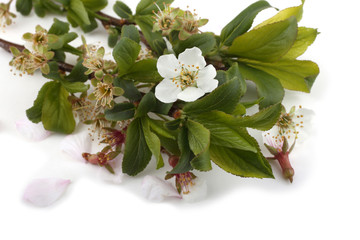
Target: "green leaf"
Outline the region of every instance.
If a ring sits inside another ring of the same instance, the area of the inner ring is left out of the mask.
[[[167,151],[173,155],[180,156],[181,153],[178,145],[177,141],[169,138],[163,137],[165,136],[158,135],[159,138],[161,142],[161,146],[164,147]]]
[[[279,59],[288,52],[295,41],[297,36],[297,22],[295,17],[292,17],[283,21],[264,26],[260,28],[250,31],[242,35],[235,39],[232,45],[228,50],[228,54],[236,56],[243,58],[251,59],[268,62],[272,62]]]
[[[97,28],[98,25],[96,19],[92,16],[89,15],[90,24],[86,24],[82,23],[78,25],[80,25],[80,27],[84,33],[87,33],[92,31]]]
[[[277,22],[282,21],[289,18],[293,16],[297,19],[298,23],[301,20],[303,12],[303,7],[305,0],[302,0],[302,4],[298,6],[285,9],[281,11],[273,17],[261,23],[254,28],[255,29]]]
[[[134,85],[134,82],[129,80],[124,80],[119,78],[115,78],[114,82],[114,86],[122,88],[124,91],[124,92],[123,96],[127,98],[132,101],[139,101],[142,97],[141,93],[138,90]]]
[[[124,155],[123,159],[122,168],[123,172],[131,176],[134,176],[144,170],[150,161],[151,157],[151,152],[147,145],[147,144],[143,130],[142,121],[140,118],[133,120],[129,126],[127,130]]]
[[[249,140],[249,135],[245,129],[233,124],[228,123],[233,123],[234,117],[231,115],[218,111],[212,111],[190,116],[192,117],[190,118],[201,124],[210,131],[211,144],[214,144],[238,149],[248,151],[257,152],[257,150]]]
[[[72,93],[84,92],[88,90],[89,89],[89,85],[85,85],[85,84],[81,82],[77,82],[61,81],[62,86],[69,92]]]
[[[241,93],[240,84],[240,80],[237,78],[235,78],[225,83],[216,89],[208,95],[194,102],[187,103],[183,109],[186,114],[191,114],[211,111],[212,110],[219,110],[228,113],[232,113],[240,99]]]
[[[144,59],[133,64],[122,77],[123,79],[128,80],[133,80],[137,82],[154,83],[161,81],[163,79],[159,74],[156,65],[158,60],[154,59]]]
[[[188,131],[186,128],[182,128],[180,131],[178,138],[178,143],[181,153],[180,158],[177,164],[170,173],[171,174],[175,174],[184,173],[190,171],[192,168],[190,162],[194,157],[193,153],[191,152],[188,140]]]
[[[118,66],[119,70],[119,76],[125,75],[134,64],[139,54],[141,47],[139,44],[128,38],[124,37],[123,39],[122,37],[113,50],[113,56]]]
[[[164,123],[164,126],[169,130],[177,130],[179,128],[182,121],[182,119],[178,118],[180,119],[177,119],[170,121]]]
[[[188,38],[184,41],[179,41],[179,43],[178,44],[174,46],[174,49],[175,53],[179,54],[186,50],[188,48],[197,47],[202,51],[202,55],[204,56],[211,52],[215,47],[216,45],[216,40],[214,34],[209,32],[207,33],[195,34]]]
[[[149,121],[147,117],[141,119],[144,135],[147,145],[150,150],[155,157],[157,161],[157,169],[161,168],[164,166],[164,162],[161,153],[161,145],[160,140],[157,135],[150,131],[150,126]]]
[[[42,109],[46,93],[50,87],[51,88],[56,83],[52,81],[53,82],[49,82],[45,83],[39,91],[37,96],[32,107],[26,110],[26,114],[28,119],[33,122],[36,123],[42,122],[41,121]]]
[[[140,117],[144,116],[153,109],[154,105],[156,104],[156,100],[155,96],[153,92],[148,92],[148,93],[144,95],[144,96],[140,102],[138,107],[137,108],[136,112],[135,117]]]
[[[76,125],[72,110],[72,106],[68,100],[69,92],[65,90],[61,83],[54,83],[47,91],[44,100],[41,119],[45,129],[51,131],[69,134],[74,130]]]
[[[190,147],[190,148],[195,155],[197,155],[203,152],[209,147],[210,143],[210,131],[207,129],[201,124],[197,122],[190,120],[186,121],[186,125],[188,129],[188,139]]]
[[[159,32],[153,32],[153,19],[151,15],[145,15],[143,16],[136,16],[135,21],[136,23],[140,28],[145,38],[153,51],[159,55],[162,55],[164,51],[166,48],[166,44],[161,33]]]
[[[275,77],[265,72],[248,66],[244,64],[239,63],[239,67],[240,71],[246,79],[253,81],[257,86],[257,90],[259,97],[264,99],[259,103],[260,108],[264,108],[282,101],[285,93],[283,88],[279,80]]]
[[[113,48],[114,47],[115,47],[119,39],[119,32],[116,28],[110,27],[109,26],[108,32],[109,36],[108,37],[108,43],[109,47]]]
[[[200,171],[209,171],[212,169],[211,162],[210,158],[211,158],[210,154],[209,147],[202,153],[201,153],[190,161],[191,165],[194,169],[196,169]]]
[[[16,0],[16,10],[21,13],[21,14],[26,16],[30,14],[32,7],[32,0]]]
[[[141,0],[138,4],[136,8],[136,15],[148,15],[153,13],[153,11],[158,12],[158,7],[162,10],[164,10],[165,7],[164,4],[170,4],[175,0]],[[157,6],[155,5],[156,3],[157,5]]]
[[[257,14],[263,10],[268,8],[272,6],[266,1],[257,1],[245,9],[228,24],[222,29],[221,34],[220,36],[222,45],[229,46],[230,46],[235,38],[243,34],[249,30],[253,23],[254,19],[257,15]]]
[[[46,15],[46,9],[43,5],[42,2],[38,1],[34,1],[33,4],[34,9],[35,13],[37,16],[42,18],[43,17]]]
[[[156,133],[157,135],[165,137],[169,139],[176,140],[177,133],[178,132],[169,130],[164,127],[164,121],[151,119],[149,117],[150,128],[151,126],[152,131]]]
[[[232,174],[243,177],[269,178],[274,178],[272,173],[271,168],[267,161],[260,152],[254,152],[244,151],[237,149],[212,144],[210,148],[210,152],[212,161],[220,167],[226,171]]]
[[[140,42],[140,35],[138,29],[133,25],[124,25],[121,30],[121,37],[126,37],[138,43]]]
[[[69,23],[63,22],[59,20],[56,18],[53,19],[54,22],[50,28],[48,32],[48,34],[52,34],[60,36],[61,35],[68,33],[70,29],[69,27]]]
[[[299,27],[297,37],[295,42],[291,48],[282,58],[283,59],[295,59],[303,54],[307,49],[315,40],[317,36],[319,33],[316,29],[303,27]]]
[[[70,0],[70,6],[68,10],[68,14],[70,11],[73,18],[74,15],[81,21],[77,23],[80,25],[82,22],[82,24],[89,25],[91,24],[90,21],[88,14],[82,1],[80,0]]]
[[[86,8],[95,12],[99,11],[103,9],[107,6],[108,2],[107,0],[81,0]]]
[[[70,73],[70,74],[65,77],[66,80],[70,82],[85,82],[88,80],[88,76],[84,74],[87,70],[87,68],[82,65],[83,61],[84,60],[79,60],[81,61],[78,61]]]
[[[290,90],[300,91],[309,93],[314,82],[319,73],[319,68],[317,64],[311,61],[289,60],[282,60],[272,63],[267,63],[255,61],[246,60],[247,64],[252,67],[258,69],[267,73],[279,79],[283,87]]]
[[[122,18],[129,19],[132,17],[132,12],[130,8],[124,3],[121,1],[116,1],[116,2],[113,7],[114,12],[120,17]]]
[[[115,104],[115,106],[111,109],[106,109],[105,112],[105,118],[110,121],[118,121],[127,120],[133,118],[135,114],[135,106],[131,103],[118,103],[120,104]]]

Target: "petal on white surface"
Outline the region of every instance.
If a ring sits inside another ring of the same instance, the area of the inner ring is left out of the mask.
[[[157,68],[160,75],[165,78],[173,78],[179,76],[180,72],[180,65],[178,60],[174,54],[167,54],[169,55],[164,55],[160,56],[157,62]]]
[[[178,94],[181,92],[181,88],[176,86],[170,79],[165,79],[162,81],[156,86],[155,91],[155,95],[157,99],[164,103],[171,103],[176,101],[177,99]]]
[[[207,185],[206,181],[202,179],[197,178],[193,180],[194,184],[195,185],[190,186],[189,189],[190,192],[187,194],[182,194],[183,199],[187,202],[194,202],[202,200],[206,197],[207,193]]]
[[[102,180],[116,184],[118,184],[122,183],[122,180],[124,175],[122,172],[122,163],[123,155],[121,154],[119,154],[110,164],[113,169],[115,173],[113,174],[108,171],[105,167],[99,167],[99,170],[97,174],[98,178],[102,179]]]
[[[148,175],[144,177],[141,188],[142,193],[144,197],[151,201],[158,202],[160,202],[169,197],[181,198],[181,196],[174,187],[170,183],[155,176],[152,176]]]
[[[185,90],[180,92],[177,96],[177,98],[186,102],[192,102],[203,96],[205,93],[201,88],[191,87],[187,87]]]
[[[72,158],[81,162],[86,162],[86,160],[82,157],[82,153],[91,151],[91,140],[88,134],[79,134],[75,135],[69,135],[62,140],[60,147],[61,145],[61,150],[67,154]]]
[[[31,182],[26,188],[24,194],[24,200],[36,206],[40,207],[44,207],[48,206],[52,204],[62,196],[67,188],[71,181],[67,179],[53,178],[47,178],[43,179],[36,179]]]
[[[42,123],[35,124],[26,118],[18,121],[16,121],[16,128],[20,134],[24,136],[26,138],[32,141],[40,141],[48,137],[48,136],[52,133],[46,130],[45,130],[42,124]]]
[[[202,55],[202,53],[200,49],[196,47],[194,47],[190,49],[186,49],[183,53],[179,54],[179,56],[178,58],[181,63],[185,65],[185,67],[192,71],[196,71],[198,69],[195,67],[199,67],[199,69],[203,69],[206,65],[206,63],[205,59]]]

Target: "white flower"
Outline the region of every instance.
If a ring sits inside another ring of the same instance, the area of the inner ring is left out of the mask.
[[[205,198],[207,194],[207,184],[205,180],[198,178],[196,178],[192,180],[192,184],[189,187],[189,189],[187,193],[184,193],[183,191],[182,195],[183,199],[188,202],[194,202],[199,201]]]
[[[26,138],[33,141],[40,141],[48,137],[48,136],[52,133],[46,130],[45,130],[42,124],[43,123],[40,123],[36,124],[30,121],[26,118],[18,121],[16,121],[16,128],[20,134],[24,136]]]
[[[300,106],[297,109],[294,105],[290,110],[288,114],[284,108],[278,121],[273,128],[265,132],[263,136],[264,138],[264,142],[272,142],[276,145],[282,146],[282,138],[285,137],[290,145],[292,145],[296,139],[297,144],[303,142],[306,138],[308,134],[310,134],[312,128],[311,119],[314,114],[312,110],[307,109]]]
[[[201,97],[206,93],[213,91],[218,85],[218,80],[214,79],[216,75],[216,70],[213,65],[206,66],[206,62],[200,49],[196,47],[189,49],[187,49],[176,58],[174,54],[163,55],[158,59],[157,68],[160,75],[164,78],[155,88],[155,96],[161,101],[165,103],[170,103],[174,102],[178,99],[188,102],[194,101]]]
[[[26,188],[23,196],[24,200],[36,206],[40,207],[44,207],[48,206],[52,204],[61,197],[71,182],[72,181],[64,179],[56,178],[47,178],[43,179],[36,179],[31,182]]]
[[[142,182],[141,190],[144,197],[151,201],[157,202],[161,202],[162,201],[166,198],[173,197],[177,198],[181,198],[181,196],[176,189],[172,186],[170,182],[161,179],[155,176],[152,176],[149,175],[145,176]]]
[[[72,158],[77,160],[81,162],[85,162],[87,161],[83,158],[82,154],[86,152],[90,152],[91,148],[91,140],[88,134],[81,134],[73,135],[73,134],[66,137],[65,137],[60,146],[62,151],[69,155]]]

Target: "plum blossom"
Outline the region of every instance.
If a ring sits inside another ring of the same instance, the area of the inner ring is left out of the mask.
[[[26,118],[25,118],[15,122],[17,131],[23,136],[29,140],[34,141],[39,141],[43,140],[49,136],[50,136],[51,132],[45,130],[41,122],[36,124],[32,122]]]
[[[206,66],[206,62],[200,49],[194,46],[193,48],[187,49],[177,57],[173,54],[163,55],[158,59],[157,68],[160,75],[164,78],[155,88],[155,96],[161,101],[165,103],[170,103],[174,102],[178,99],[188,102],[192,102],[203,96],[206,93],[212,92],[218,85],[218,80],[214,79],[216,75],[216,70],[213,65]]]
[[[52,204],[56,201],[63,195],[71,181],[66,179],[54,178],[45,178],[43,179],[36,179],[31,182],[26,188],[23,196],[24,200],[36,206],[41,207],[46,207]]]
[[[161,202],[162,201],[166,198],[170,198],[172,197],[177,198],[181,198],[181,196],[176,189],[172,186],[170,182],[161,179],[155,176],[146,175],[142,181],[141,190],[144,197],[151,201],[157,202]]]

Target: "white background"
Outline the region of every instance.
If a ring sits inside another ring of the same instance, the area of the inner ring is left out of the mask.
[[[11,75],[8,63],[12,57],[0,48],[0,163],[0,239],[52,239],[182,239],[187,238],[226,239],[359,239],[359,176],[360,159],[358,155],[359,117],[358,92],[359,86],[359,22],[356,1],[307,1],[304,8],[304,16],[300,25],[317,28],[321,33],[315,43],[301,59],[312,59],[319,64],[321,72],[310,94],[286,92],[285,105],[300,104],[315,111],[313,135],[290,156],[296,173],[293,185],[283,179],[277,165],[272,165],[277,180],[242,179],[225,173],[214,165],[214,171],[204,174],[198,174],[208,182],[208,195],[205,200],[191,204],[178,201],[169,201],[158,204],[143,199],[140,192],[141,179],[147,174],[153,174],[155,163],[151,163],[145,172],[135,178],[125,177],[121,185],[108,184],[92,176],[93,169],[86,169],[66,157],[60,150],[59,144],[64,136],[54,135],[44,141],[36,143],[27,141],[16,131],[14,122],[25,117],[25,110],[31,106],[37,92],[45,81],[40,75],[19,77]],[[32,179],[47,176],[70,177],[73,182],[63,198],[51,207],[42,209],[32,207],[20,200],[26,184]],[[189,1],[177,0],[175,6],[196,8],[200,16],[211,20],[202,30],[220,33],[221,28],[254,0]],[[23,44],[21,37],[24,32],[33,32],[37,23],[47,28],[51,25],[53,16],[40,19],[32,13],[29,18],[18,15],[15,24],[0,33],[1,38]],[[301,0],[268,0],[272,5],[281,9],[299,4]],[[86,36],[90,42],[102,41],[106,46],[105,31],[101,28]],[[266,10],[259,15],[255,24],[276,13],[275,10]],[[134,9],[137,1],[123,0]],[[105,12],[112,14],[112,0]]]

